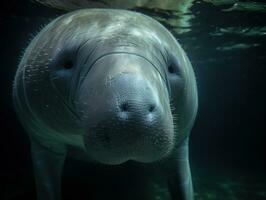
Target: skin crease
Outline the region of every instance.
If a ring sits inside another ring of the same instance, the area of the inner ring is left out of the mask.
[[[129,11],[109,9],[83,9],[66,14],[56,19],[46,26],[32,41],[26,50],[16,73],[13,90],[13,96],[16,113],[27,132],[31,141],[32,157],[35,174],[37,194],[39,200],[61,199],[61,194],[60,178],[66,154],[88,161],[88,165],[95,163],[110,165],[140,166],[135,168],[141,171],[145,168],[153,172],[153,176],[163,177],[172,199],[193,200],[193,191],[188,156],[188,146],[189,134],[194,122],[197,110],[197,91],[194,73],[191,65],[185,53],[174,37],[158,22],[144,15]],[[139,191],[138,199],[148,199],[144,191]]]

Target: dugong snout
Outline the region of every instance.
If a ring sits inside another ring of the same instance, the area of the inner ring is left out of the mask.
[[[156,97],[156,93],[154,93],[153,88],[149,85],[147,80],[145,80],[143,76],[129,73],[122,73],[114,77],[111,81],[109,88],[107,85],[107,90],[115,91],[113,95],[114,95],[114,101],[109,104],[110,105],[114,104],[113,108],[116,113],[117,117],[122,120],[129,120],[134,117],[134,121],[147,123],[158,120],[158,119],[162,113],[162,107],[160,103]]]
[[[172,146],[174,135],[173,121],[170,109],[168,91],[164,78],[152,63],[139,56],[124,53],[122,54],[111,54],[100,59],[93,66],[82,83],[78,97],[78,101],[77,109],[80,114],[83,126],[87,128],[84,141],[89,153],[93,151],[92,155],[96,157],[98,161],[110,164],[124,161],[130,159],[134,159],[145,162],[154,161],[170,150]]]

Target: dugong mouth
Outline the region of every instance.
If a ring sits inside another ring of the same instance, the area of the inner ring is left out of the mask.
[[[86,148],[91,157],[99,162],[106,164],[119,164],[131,160],[144,163],[148,163],[156,161],[164,157],[170,153],[174,145],[174,135],[173,130],[175,129],[166,123],[163,119],[151,120],[149,124],[141,120],[130,119],[124,120],[117,117],[110,118],[99,123],[94,127],[90,127],[86,135],[84,135],[84,140]]]

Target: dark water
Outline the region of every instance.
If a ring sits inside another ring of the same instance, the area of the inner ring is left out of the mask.
[[[266,164],[265,159],[266,145],[265,110],[266,94],[266,11],[262,9],[256,9],[236,10],[225,12],[231,5],[225,5],[215,6],[209,3],[198,1],[193,6],[188,16],[193,17],[190,21],[191,25],[185,33],[179,34],[175,31],[176,27],[166,22],[172,17],[171,13],[154,11],[143,9],[137,9],[147,14],[166,19],[162,23],[172,31],[186,51],[193,65],[197,77],[199,97],[199,110],[197,119],[191,135],[190,146],[190,155],[196,200],[259,200],[266,199]],[[27,45],[32,34],[39,30],[41,24],[45,25],[48,21],[65,12],[59,11],[26,1],[13,1],[7,1],[5,6],[1,6],[1,15],[0,19],[1,33],[0,44],[1,50],[1,85],[1,128],[0,151],[1,155],[0,174],[0,199],[11,200],[27,198],[27,199],[35,199],[34,183],[29,152],[29,141],[15,116],[11,101],[11,90],[13,77],[22,51]],[[66,195],[70,193],[72,187],[80,187],[80,192],[87,186],[78,183],[74,173],[73,177],[67,177],[65,181]],[[66,170],[71,171],[69,166]]]

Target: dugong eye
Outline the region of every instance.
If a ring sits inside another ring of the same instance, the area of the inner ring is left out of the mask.
[[[166,58],[167,62],[166,63],[166,69],[168,72],[169,77],[177,77],[181,76],[181,70],[182,70],[179,59],[178,59],[177,55],[175,55],[171,53],[169,53]]]
[[[63,65],[64,69],[69,69],[73,68],[73,61],[72,60],[69,60],[65,61]]]
[[[174,63],[173,63],[169,65],[168,68],[168,72],[173,75],[180,75],[179,66]]]
[[[175,73],[175,66],[174,68],[173,64],[172,64],[168,66],[168,72],[172,74]]]

